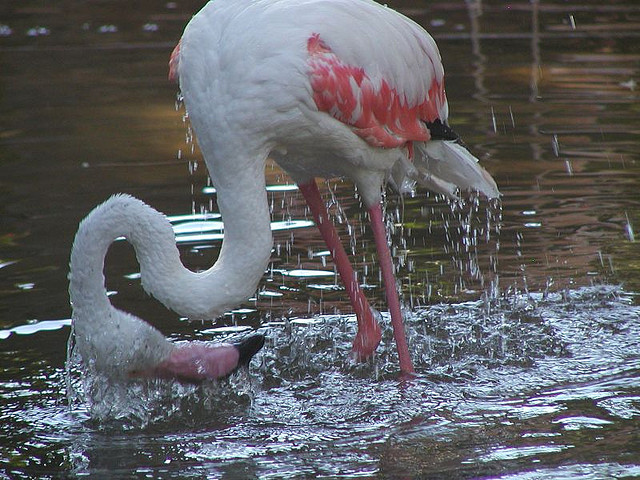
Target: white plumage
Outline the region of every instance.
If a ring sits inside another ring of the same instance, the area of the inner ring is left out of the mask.
[[[297,182],[330,249],[358,319],[358,331],[353,350],[358,358],[370,357],[380,340],[380,328],[365,298],[316,187],[314,178],[341,176],[352,178],[369,212],[386,289],[402,372],[413,371],[406,342],[393,270],[382,219],[381,190],[386,178],[402,189],[410,180],[419,182],[439,192],[454,195],[458,189],[474,189],[492,198],[499,195],[495,182],[467,150],[451,141],[454,136],[447,123],[448,107],[444,90],[444,72],[436,43],[425,30],[399,13],[368,0],[212,0],[190,21],[170,60],[170,77],[179,81],[188,114],[217,192],[217,201],[226,228],[220,257],[212,268],[196,275],[181,266],[171,231],[166,222],[144,205],[126,196],[102,209],[117,208],[135,220],[125,227],[140,259],[143,285],[151,294],[181,314],[194,318],[212,318],[251,296],[269,261],[272,243],[264,174],[265,160],[271,155]],[[97,239],[83,257],[72,257],[72,301],[83,316],[95,301],[101,311],[110,312],[107,298],[92,298],[103,279],[92,256],[103,257],[111,239]],[[87,220],[83,225],[86,236],[101,228]],[[84,263],[92,265],[90,275],[74,273],[86,268]],[[163,341],[157,341],[159,352],[165,348]]]
[[[216,0],[207,4],[189,23],[172,57],[170,76],[179,81],[187,109],[217,192],[226,231],[234,238],[250,231],[257,265],[273,242],[267,224],[258,217],[268,215],[262,175],[266,159],[270,154],[300,186],[332,253],[359,320],[359,332],[353,345],[357,357],[368,358],[379,341],[380,331],[357,282],[333,228],[325,225],[327,216],[314,183],[314,177],[344,176],[353,179],[371,215],[403,371],[412,371],[404,336],[392,265],[381,221],[380,205],[382,184],[387,178],[400,187],[415,180],[443,194],[454,195],[457,189],[477,190],[492,198],[499,195],[495,182],[467,150],[453,143],[444,143],[452,133],[447,125],[448,107],[444,90],[444,72],[437,47],[431,36],[414,22],[388,8],[367,0]],[[441,141],[432,137],[435,131],[446,134]],[[233,241],[226,237],[223,248]]]
[[[204,272],[195,273],[185,268],[181,262],[172,227],[165,216],[136,198],[126,195],[115,195],[94,209],[80,224],[71,252],[69,280],[69,291],[73,312],[73,325],[76,348],[87,367],[109,377],[128,377],[133,376],[171,378],[190,382],[194,382],[226,376],[241,363],[249,360],[262,346],[261,338],[249,337],[248,344],[242,347],[224,344],[213,345],[200,342],[171,343],[162,333],[140,318],[115,308],[111,304],[104,286],[104,260],[109,247],[118,237],[125,237],[133,246],[140,265],[142,284],[146,291],[172,309],[197,318],[212,318],[222,313],[254,291],[256,284],[247,284],[239,270],[231,269],[222,274],[213,274],[220,265]]]

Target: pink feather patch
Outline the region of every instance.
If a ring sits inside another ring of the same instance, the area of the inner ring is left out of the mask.
[[[409,146],[412,141],[426,141],[430,139],[430,133],[424,122],[432,122],[439,118],[439,108],[447,102],[443,84],[433,80],[427,97],[417,104],[410,105],[404,94],[391,87],[385,79],[375,83],[362,68],[345,64],[317,34],[313,34],[307,41],[308,61],[310,68],[310,79],[314,101],[318,109],[329,114],[338,120],[352,127],[354,132],[372,146],[390,148]]]
[[[169,62],[169,73],[168,77],[170,81],[178,83],[179,78],[179,71],[178,73],[179,64],[180,42],[179,42],[172,51]]]

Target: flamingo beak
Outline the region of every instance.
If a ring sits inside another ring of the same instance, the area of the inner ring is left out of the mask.
[[[189,342],[177,344],[167,359],[161,362],[150,370],[129,372],[131,376],[144,377],[152,377],[177,380],[181,382],[196,384],[206,380],[213,380],[226,377],[242,366],[247,366],[252,358],[264,345],[265,337],[259,333],[234,344],[210,344],[203,342]]]
[[[246,338],[239,343],[235,344],[232,344],[239,352],[238,366],[247,366],[255,354],[261,350],[264,345],[265,339],[264,335],[258,334]]]

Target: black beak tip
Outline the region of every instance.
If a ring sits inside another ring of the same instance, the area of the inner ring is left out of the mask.
[[[456,132],[452,130],[448,123],[444,122],[439,119],[436,119],[432,122],[426,122],[426,125],[430,132],[431,140],[443,140],[460,141],[460,137]]]
[[[248,365],[250,361],[253,357],[264,345],[265,339],[264,335],[260,334],[255,334],[257,335],[252,335],[244,339],[240,342],[233,345],[238,349],[239,353],[239,358],[238,365]]]

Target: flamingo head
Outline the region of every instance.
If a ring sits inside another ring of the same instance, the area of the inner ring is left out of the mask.
[[[248,365],[251,359],[262,347],[265,339],[263,335],[252,335],[238,343],[232,344],[213,344],[195,341],[177,344],[168,357],[153,368],[142,372],[132,372],[132,376],[172,379],[187,383],[199,383],[206,380],[213,380],[223,378],[229,375],[239,367]]]

